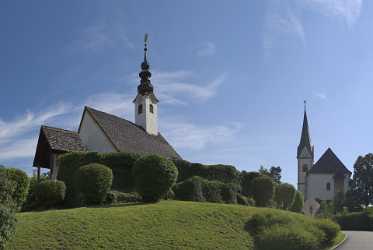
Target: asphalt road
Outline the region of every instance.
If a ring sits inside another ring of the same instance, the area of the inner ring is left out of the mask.
[[[337,248],[337,250],[373,250],[373,232],[353,231],[344,231],[348,236],[348,237],[344,244]]]

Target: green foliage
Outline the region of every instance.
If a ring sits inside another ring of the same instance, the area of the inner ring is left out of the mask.
[[[252,189],[253,191],[253,180],[256,178],[261,176],[262,175],[258,172],[250,172],[242,171],[240,174],[240,181],[242,190],[241,191],[243,195],[248,196],[252,196],[253,194]]]
[[[198,163],[191,163],[187,161],[183,160],[173,160],[177,168],[178,168],[179,174],[177,182],[183,181],[194,176],[198,176],[208,180],[214,180],[226,183],[239,183],[240,179],[239,172],[234,166],[218,164],[219,165],[205,165]]]
[[[295,196],[294,201],[290,209],[291,211],[299,213],[301,212],[304,204],[304,200],[303,196],[301,192],[296,191],[296,192]]]
[[[118,153],[107,153],[99,154],[100,159],[99,162],[100,163],[107,166],[112,169],[113,175],[113,182],[112,187],[114,190],[129,191],[134,191],[134,183],[132,175],[132,170],[133,166],[136,161],[140,156],[136,154],[132,154],[120,152]]]
[[[271,178],[264,176],[263,177],[259,177],[254,179],[253,184],[253,197],[255,201],[256,205],[262,207],[270,205],[274,195],[275,187],[274,183]]]
[[[261,166],[258,172],[259,172],[259,174],[263,176],[267,176],[271,178],[275,183],[279,184],[281,181],[281,174],[282,170],[280,166],[271,166],[269,170],[266,168],[262,166]]]
[[[366,207],[373,202],[373,154],[368,154],[363,157],[359,156],[354,165],[354,171],[353,178],[350,185],[351,194],[355,195],[354,199],[357,204],[355,205],[363,205]]]
[[[123,203],[131,203],[140,202],[142,201],[142,197],[139,194],[135,193],[126,193],[118,191],[113,190],[108,192],[106,198],[105,202],[106,204]]]
[[[279,208],[287,210],[289,210],[293,204],[295,199],[296,191],[294,187],[290,184],[284,183],[283,184],[279,184],[276,188],[275,195],[274,199],[278,207]]]
[[[5,171],[6,177],[9,181],[13,183],[14,187],[12,188],[11,197],[13,201],[16,208],[20,209],[25,201],[27,196],[29,185],[29,178],[25,172],[21,170],[13,168],[7,168],[3,171]]]
[[[349,212],[359,212],[363,210],[362,204],[364,203],[362,202],[361,201],[361,195],[357,189],[353,190],[354,189],[351,189],[346,192],[343,203],[343,206],[347,208]]]
[[[133,175],[136,189],[143,198],[144,202],[155,202],[160,200],[168,191],[175,183],[178,175],[178,170],[173,162],[162,157],[155,155],[151,155],[147,156],[144,156],[138,159],[135,163],[133,170]]]
[[[8,179],[4,168],[1,168],[0,173],[0,204],[3,204],[9,207],[15,208],[15,204],[13,200],[12,195],[15,191],[16,183],[15,185],[14,181]]]
[[[340,226],[341,226],[342,230],[363,231],[373,231],[373,212],[368,210],[366,210],[362,212],[356,212],[344,214],[336,215],[335,219]]]
[[[29,211],[36,207],[37,203],[36,202],[36,187],[38,183],[37,176],[31,176],[33,177],[29,177],[29,186],[28,193],[26,198],[26,202],[24,204],[22,208],[23,211]],[[47,180],[48,180],[48,176],[46,175],[41,175],[39,181],[40,182]]]
[[[183,181],[176,184],[173,189],[175,194],[175,198],[179,200],[190,201],[205,201],[205,196],[204,198],[202,187],[203,183],[203,179],[201,177],[195,176]]]
[[[316,221],[316,226],[323,232],[325,236],[321,243],[323,247],[324,246],[328,246],[332,245],[334,240],[337,236],[340,231],[340,229],[339,225],[328,219],[320,219]]]
[[[82,196],[84,202],[89,205],[94,204],[102,204],[105,200],[107,193],[109,192],[112,185],[113,174],[111,169],[104,165],[96,163],[92,163],[80,167],[75,176],[76,186],[77,190]]]
[[[16,224],[16,221],[15,216],[11,209],[2,205],[0,205],[0,248],[1,250],[5,248],[6,243],[11,237],[14,233]]]
[[[51,180],[45,180],[41,182],[37,184],[36,183],[35,190],[36,206],[39,208],[48,208],[57,207],[62,204],[63,200],[64,201],[66,189],[65,183],[61,181]]]
[[[299,227],[289,227],[273,226],[263,231],[258,237],[256,241],[256,245],[258,250],[319,250],[320,246],[317,238],[310,232],[303,230]]]

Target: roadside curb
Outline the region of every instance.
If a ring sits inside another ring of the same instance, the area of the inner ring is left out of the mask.
[[[345,243],[348,238],[348,236],[345,232],[344,234],[345,236],[343,240],[336,245],[329,249],[330,250],[335,250],[339,248],[339,247]]]

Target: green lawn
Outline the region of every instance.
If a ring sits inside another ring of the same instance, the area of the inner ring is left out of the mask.
[[[157,204],[137,205],[125,205],[113,207],[83,208],[21,213],[17,215],[18,222],[15,236],[8,244],[6,249],[28,250],[57,249],[196,249],[251,249],[252,238],[244,228],[245,224],[252,214],[270,210],[265,208],[256,208],[237,205],[231,205],[174,201],[163,201]],[[292,215],[305,220],[304,216],[292,213]],[[289,212],[275,210],[280,213],[287,213]]]

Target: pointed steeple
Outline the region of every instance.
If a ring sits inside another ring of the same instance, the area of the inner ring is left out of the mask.
[[[140,79],[141,77],[140,83],[138,86],[138,94],[145,95],[149,94],[153,94],[153,86],[149,78],[151,77],[151,73],[149,70],[150,67],[147,60],[147,53],[148,47],[147,49],[148,40],[148,36],[149,35],[145,34],[144,41],[144,60],[141,65],[141,71],[139,74]]]
[[[308,152],[312,155],[313,158],[313,148],[311,145],[310,135],[309,130],[307,114],[306,105],[306,101],[304,101],[304,114],[302,130],[300,142],[298,146],[297,153],[297,157],[299,158],[304,148],[307,148]]]

